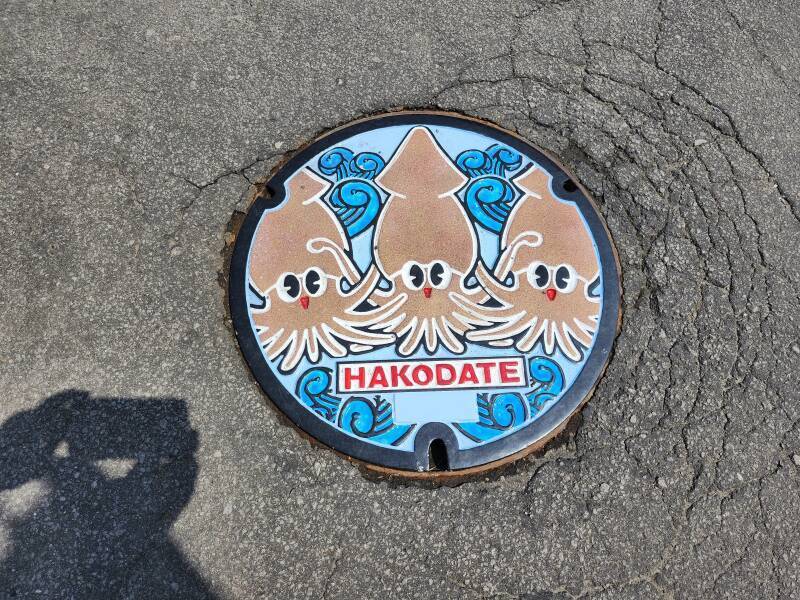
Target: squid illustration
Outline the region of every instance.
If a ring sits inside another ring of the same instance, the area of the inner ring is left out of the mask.
[[[468,340],[503,347],[513,346],[521,352],[528,352],[541,339],[546,353],[552,355],[557,347],[572,361],[580,361],[583,355],[582,349],[590,346],[599,321],[600,299],[588,293],[599,274],[599,264],[592,240],[576,206],[556,198],[550,192],[549,175],[534,164],[515,178],[514,183],[524,194],[510,212],[502,230],[499,258],[491,274],[481,262],[476,268],[476,277],[494,301],[477,304],[468,300],[461,305],[477,319],[491,322],[491,326],[467,333]],[[539,235],[539,243],[530,243],[532,235]]]
[[[396,309],[399,300],[385,303],[380,307],[365,302],[380,278],[380,274],[374,266],[362,275],[349,257],[350,245],[340,222],[322,198],[332,185],[307,168],[295,173],[286,185],[288,198],[280,208],[269,212],[260,224],[254,238],[249,265],[250,286],[261,302],[251,306],[252,319],[268,360],[283,356],[279,369],[285,372],[293,370],[305,355],[311,363],[318,362],[323,351],[336,358],[394,343],[395,335],[369,330],[370,326],[384,319]]]
[[[455,353],[463,353],[465,349],[465,333],[480,325],[492,324],[460,308],[468,296],[486,293],[476,285],[469,289],[465,283],[476,262],[478,254],[477,238],[468,216],[455,193],[468,181],[439,146],[428,129],[417,126],[407,134],[389,163],[375,180],[390,194],[378,219],[373,243],[376,264],[391,285],[388,292],[377,288],[371,299],[391,312],[379,326],[382,331],[397,334],[398,343],[397,351],[403,356],[412,355],[422,344],[430,354],[441,345]]]

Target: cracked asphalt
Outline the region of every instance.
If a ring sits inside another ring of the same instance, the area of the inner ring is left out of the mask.
[[[0,8],[0,220],[4,233],[0,255],[0,598],[507,598],[531,600],[610,599],[800,598],[800,161],[800,4],[789,2],[566,0],[558,2],[337,2],[8,0]],[[274,414],[249,376],[230,330],[219,278],[230,219],[246,205],[257,179],[318,132],[366,114],[403,106],[449,109],[492,120],[558,155],[597,199],[619,251],[624,289],[622,328],[607,373],[570,434],[546,451],[493,476],[441,489],[374,479],[327,450],[312,447]]]

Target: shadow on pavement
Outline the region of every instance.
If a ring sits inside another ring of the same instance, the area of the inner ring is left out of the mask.
[[[212,598],[210,589],[170,538],[168,531],[193,494],[198,468],[195,458],[197,435],[189,423],[186,403],[179,399],[92,398],[85,391],[67,391],[48,398],[32,410],[16,414],[0,426],[0,598],[46,597],[51,598]]]

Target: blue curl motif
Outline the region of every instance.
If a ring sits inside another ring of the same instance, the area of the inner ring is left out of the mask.
[[[456,159],[456,165],[463,173],[471,178],[476,178],[485,175],[495,175],[499,177],[506,177],[511,172],[519,168],[522,163],[522,156],[517,152],[505,146],[495,144],[483,151],[475,149],[467,150],[459,154]]]
[[[350,165],[354,155],[348,148],[338,147],[332,149],[324,154],[318,161],[318,165],[321,172],[326,175],[335,175],[337,181],[351,176]]]
[[[401,444],[414,429],[415,425],[396,425],[393,421],[392,404],[378,395],[373,399],[358,397],[351,397],[343,402],[341,398],[331,394],[332,370],[324,367],[315,367],[307,371],[299,378],[296,388],[296,393],[300,400],[321,418],[332,423],[340,429],[359,438],[368,438],[370,442],[396,446]]]
[[[548,357],[538,356],[530,359],[528,368],[534,387],[523,395],[515,392],[509,392],[491,395],[477,394],[478,418],[478,423],[453,423],[453,426],[473,442],[482,443],[534,420],[548,402],[556,399],[564,390],[565,376],[559,364]]]
[[[478,222],[487,229],[496,233],[500,232],[512,208],[515,195],[514,190],[508,182],[495,176],[485,176],[471,182],[465,192],[465,200],[469,211]]]
[[[349,237],[354,237],[371,226],[380,210],[381,196],[377,188],[371,183],[385,166],[385,160],[379,155],[372,152],[364,152],[357,154],[345,147],[336,147],[323,154],[318,161],[318,167],[323,174],[334,178],[338,183],[329,194],[328,201],[345,228]]]
[[[402,443],[415,426],[413,425],[396,425],[393,421],[392,405],[389,401],[377,396],[373,399],[355,396],[348,399],[342,406],[338,416],[337,423],[339,428],[360,438],[367,438],[374,443],[381,443],[396,446]]]
[[[475,423],[458,423],[453,425],[462,433],[474,442],[483,442],[522,424],[527,420],[529,415],[528,404],[519,393],[501,393],[492,395],[479,394],[477,398],[479,421]]]
[[[325,420],[332,421],[341,402],[340,398],[330,394],[331,380],[331,369],[320,367],[307,371],[298,381],[296,389],[297,396],[316,413]]]
[[[529,372],[532,380],[538,383],[536,387],[527,393],[526,396],[530,405],[532,415],[536,415],[547,402],[556,398],[564,389],[564,373],[558,363],[551,359],[543,356],[531,358],[529,365]]]
[[[334,424],[343,431],[360,438],[365,438],[374,443],[398,446],[414,431],[415,425],[398,425],[393,422],[392,403],[378,395],[373,398],[354,396],[344,401],[331,393],[332,371],[325,367],[315,367],[304,373],[297,382],[296,393],[300,400],[321,418]],[[548,402],[556,399],[564,391],[565,379],[563,371],[556,361],[542,355],[529,359],[528,369],[535,387],[523,395],[515,392],[477,395],[478,423],[452,423],[454,427],[473,442],[482,443],[534,420]]]
[[[491,173],[491,165],[490,158],[485,152],[475,149],[462,152],[456,157],[456,165],[464,174],[470,177],[478,177]]]
[[[364,181],[351,179],[340,183],[333,189],[329,199],[330,204],[351,238],[359,234],[370,226],[379,212],[381,203],[380,195],[373,185]]]
[[[487,148],[486,153],[490,160],[491,166],[491,173],[501,177],[505,177],[507,172],[513,171],[520,167],[522,162],[522,156],[515,151],[503,146],[497,144]]]
[[[364,152],[356,154],[347,148],[341,147],[336,147],[323,154],[318,161],[318,167],[323,174],[335,177],[336,181],[341,181],[348,178],[362,179],[371,181],[385,168],[385,161],[380,155],[370,152]]]
[[[350,166],[351,176],[369,180],[373,180],[381,172],[385,166],[385,162],[383,158],[376,153],[368,152],[358,153],[350,162]]]
[[[467,150],[459,154],[456,159],[456,166],[471,179],[464,193],[464,200],[471,215],[481,226],[495,233],[500,233],[511,211],[516,195],[514,188],[507,179],[509,174],[519,168],[522,163],[522,157],[518,152],[499,144],[494,144],[484,151],[473,149]]]

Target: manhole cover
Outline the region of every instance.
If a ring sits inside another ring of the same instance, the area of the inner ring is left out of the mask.
[[[620,296],[618,266],[610,237],[593,202],[553,160],[523,140],[492,125],[450,114],[406,111],[358,121],[320,137],[282,166],[250,209],[236,240],[230,271],[230,308],[239,344],[254,375],[267,395],[299,428],[331,448],[373,466],[410,472],[488,468],[539,446],[556,434],[592,391],[605,366],[617,328]]]

